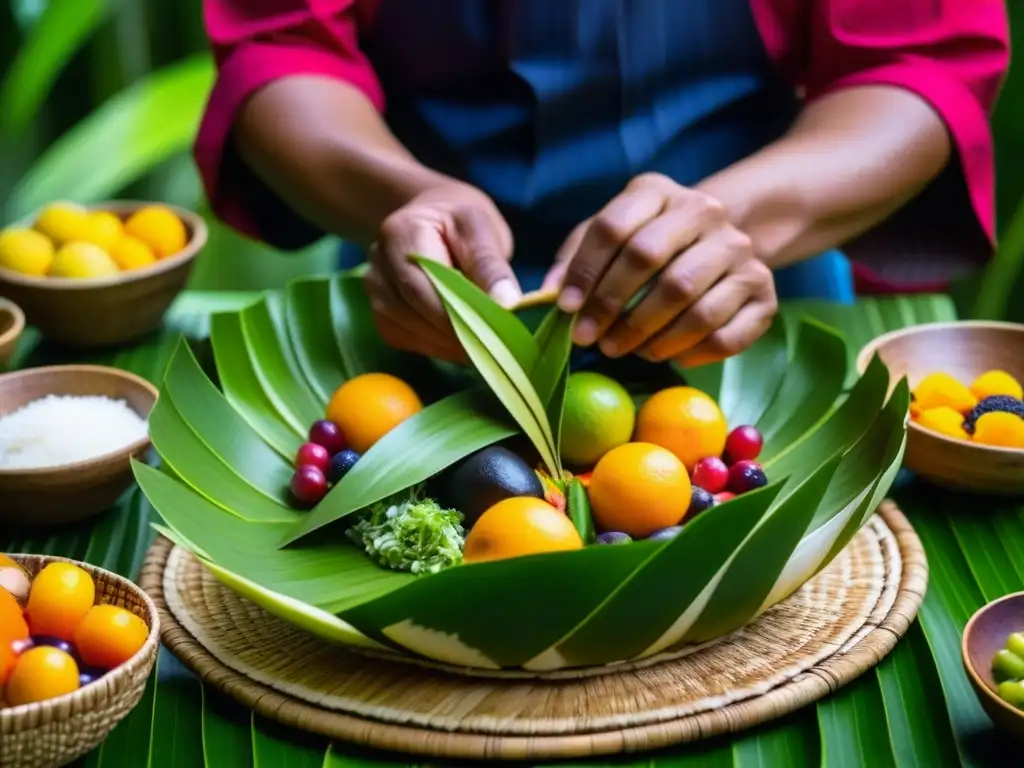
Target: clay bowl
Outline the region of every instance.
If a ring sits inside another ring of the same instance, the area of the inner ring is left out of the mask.
[[[27,276],[0,268],[0,292],[21,306],[29,323],[38,327],[49,340],[71,347],[91,348],[125,344],[158,328],[168,307],[185,286],[196,255],[206,243],[208,229],[201,217],[184,209],[169,206],[184,222],[190,239],[185,249],[148,267],[105,278],[77,279]],[[113,201],[89,206],[90,210],[107,210],[125,218],[146,203],[132,201]],[[23,224],[32,224],[33,217]]]
[[[919,325],[880,336],[865,346],[858,355],[857,368],[862,374],[876,351],[889,370],[892,386],[905,374],[912,388],[930,372],[944,371],[967,383],[986,370],[1003,369],[1024,382],[1024,325],[981,321],[966,321]],[[999,495],[1024,494],[1024,450],[983,446],[941,435],[910,421],[908,427],[908,440],[904,463],[912,471],[937,485],[961,491]]]
[[[151,444],[147,436],[119,450],[88,460],[58,466],[32,469],[0,469],[0,525],[21,525],[33,527],[46,527],[87,519],[110,507],[133,482],[130,459],[143,456]],[[130,373],[112,368],[82,365],[38,368],[0,375],[0,418],[46,395],[102,396],[123,400],[141,417],[147,418],[157,399],[157,389],[147,381]]]
[[[996,653],[1004,647],[1008,636],[1013,632],[1024,631],[1024,591],[1006,596],[984,606],[975,613],[966,625],[962,640],[962,661],[969,680],[984,710],[998,727],[1019,738],[1024,738],[1024,712],[1003,701],[998,695],[996,683],[992,676],[991,663]]]
[[[6,367],[14,352],[25,326],[25,317],[21,309],[10,300],[0,297],[0,368]]]
[[[139,704],[155,663],[159,646],[160,624],[156,606],[147,594],[127,579],[95,566],[58,557],[35,555],[13,555],[32,578],[51,562],[70,562],[88,571],[96,584],[95,603],[116,605],[130,611],[144,620],[149,630],[146,642],[135,655],[97,680],[71,693],[44,701],[0,709],[0,765],[30,768],[67,765],[99,746],[116,726]],[[127,756],[124,765],[138,764]]]

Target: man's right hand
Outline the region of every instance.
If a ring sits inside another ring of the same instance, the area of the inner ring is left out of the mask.
[[[377,241],[371,246],[366,281],[378,329],[387,343],[399,349],[454,361],[464,360],[465,356],[438,295],[422,270],[409,256],[418,255],[456,268],[503,306],[512,307],[522,294],[510,264],[513,246],[511,232],[492,201],[484,194],[471,186],[454,182],[418,195],[383,221]]]

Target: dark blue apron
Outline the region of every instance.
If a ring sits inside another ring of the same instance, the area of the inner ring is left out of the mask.
[[[577,223],[596,212],[640,172],[657,171],[689,186],[747,156],[779,137],[794,120],[800,106],[792,90],[773,70],[745,0],[382,0],[365,48],[381,78],[388,101],[386,120],[399,139],[426,165],[476,185],[495,200],[512,229],[516,244],[513,264],[526,291],[538,286],[559,245]],[[813,297],[848,302],[853,298],[851,269],[840,252],[831,252],[775,273],[780,297]],[[346,244],[341,257],[346,267],[364,259],[360,248]]]

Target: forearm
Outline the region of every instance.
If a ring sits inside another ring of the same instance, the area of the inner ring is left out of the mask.
[[[915,196],[940,172],[950,158],[951,144],[943,122],[924,101],[904,90],[883,86],[869,86],[833,93],[810,105],[787,134],[773,144],[700,183],[697,188],[723,202],[734,225],[750,236],[760,257],[773,269],[798,261],[839,245],[878,224]]]
[[[390,132],[374,107],[360,91],[339,81],[324,77],[289,77],[267,85],[252,96],[241,111],[234,134],[240,156],[253,172],[293,209],[324,231],[367,243],[375,237],[384,218],[423,191],[454,181],[421,165]]]

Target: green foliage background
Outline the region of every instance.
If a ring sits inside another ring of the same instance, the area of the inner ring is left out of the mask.
[[[115,197],[160,199],[203,210],[201,190],[187,151],[213,77],[202,25],[200,0],[0,0],[0,173],[0,200],[4,201],[0,222],[9,221],[52,199],[96,200]],[[991,317],[1009,315],[1024,320],[1024,301],[1010,299],[1024,296],[1024,172],[1024,66],[1016,65],[1008,80],[994,119],[998,152],[999,224],[1003,239],[1001,251],[982,281],[971,280],[962,292],[970,313]],[[214,289],[257,289],[279,287],[293,275],[329,272],[336,243],[328,238],[305,252],[284,255],[250,242],[212,221],[211,243],[196,265],[192,287]],[[1017,50],[1024,48],[1024,3],[1013,0],[1009,4]]]

